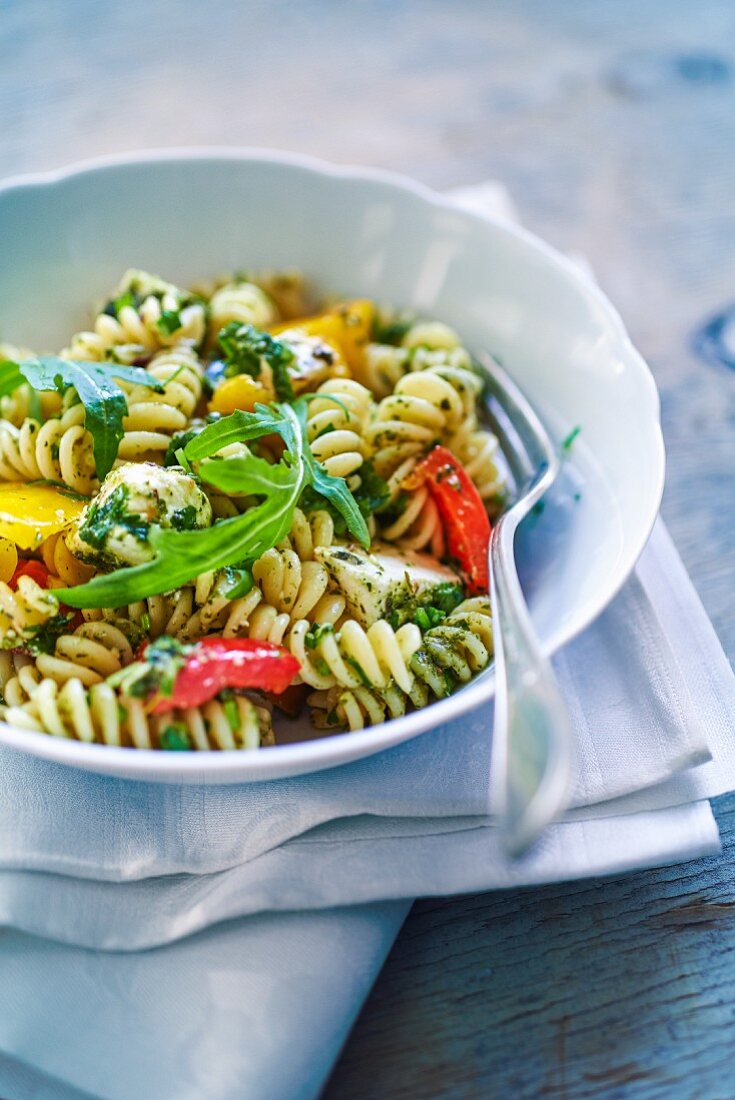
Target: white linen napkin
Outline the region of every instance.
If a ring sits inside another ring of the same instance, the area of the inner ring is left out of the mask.
[[[163,787],[95,777],[4,750],[0,754],[0,923],[15,929],[0,934],[0,1094],[11,1099],[48,1096],[260,1098],[315,1097],[413,897],[624,871],[717,851],[719,836],[706,798],[735,786],[735,756],[729,735],[735,706],[735,679],[664,528],[659,524],[634,576],[601,619],[557,658],[557,668],[574,716],[580,760],[572,811],[523,862],[509,865],[498,848],[488,796],[489,714],[478,713],[371,759],[311,777],[241,787]],[[172,941],[227,918],[230,922],[147,953],[135,949]],[[108,955],[88,947],[122,948],[126,955]],[[81,947],[32,939],[27,931]]]

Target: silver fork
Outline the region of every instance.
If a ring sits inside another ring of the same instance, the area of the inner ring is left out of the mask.
[[[558,453],[541,422],[520,390],[494,361],[484,357],[487,378],[487,407],[515,485],[516,495],[510,507],[495,521],[490,542],[490,589],[494,628],[496,689],[492,763],[493,782],[498,793],[503,842],[507,853],[516,859],[528,849],[564,806],[571,772],[571,722],[549,661],[541,653],[518,577],[514,546],[517,527],[553,484],[561,468]]]

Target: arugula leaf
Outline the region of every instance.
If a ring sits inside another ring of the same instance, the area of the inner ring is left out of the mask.
[[[23,383],[24,379],[17,364],[9,360],[4,360],[0,362],[0,397],[9,396]]]
[[[154,377],[141,368],[94,362],[80,362],[47,356],[23,361],[17,365],[19,371],[35,391],[55,391],[63,394],[70,386],[75,389],[85,409],[85,426],[92,434],[95,466],[98,477],[101,481],[111,469],[124,433],[123,420],[128,411],[125,395],[116,380],[145,385],[161,393],[163,387]]]
[[[293,401],[294,394],[287,366],[295,360],[295,353],[286,343],[251,325],[243,324],[233,321],[219,331],[218,342],[225,358],[224,378],[228,378],[237,374],[246,373],[258,380],[262,371],[261,361],[264,360],[271,368],[276,396],[283,401]]]
[[[269,495],[289,486],[292,479],[291,469],[285,462],[274,465],[252,454],[207,459],[203,461],[199,469],[200,476],[204,481],[226,493],[248,495]]]

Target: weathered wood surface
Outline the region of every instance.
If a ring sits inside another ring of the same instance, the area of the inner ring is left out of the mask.
[[[730,0],[499,0],[410,0],[181,3],[177,0],[102,5],[92,0],[0,0],[0,174],[48,168],[90,155],[138,147],[189,144],[259,144],[403,170],[441,188],[498,176],[510,186],[525,222],[557,245],[586,252],[657,375],[670,465],[664,515],[729,654],[735,654],[735,491],[735,373],[699,362],[690,351],[691,329],[735,294],[735,8]],[[517,1097],[734,1097],[735,1088],[735,877],[728,858],[735,836],[735,798],[725,798],[716,807],[726,846],[725,858],[620,879],[416,905],[326,1091],[330,1100]]]

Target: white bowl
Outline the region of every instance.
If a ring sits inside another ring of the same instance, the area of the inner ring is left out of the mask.
[[[472,350],[496,353],[561,438],[574,426],[581,427],[561,481],[541,515],[533,517],[520,536],[519,554],[532,616],[546,653],[552,653],[591,623],[626,580],[646,542],[659,507],[665,474],[657,390],[647,366],[631,345],[620,318],[603,294],[560,254],[525,231],[463,210],[423,186],[385,172],[331,166],[308,158],[267,152],[203,149],[106,158],[49,174],[8,180],[0,189],[0,332],[3,338],[41,350],[58,349],[89,320],[89,304],[100,300],[127,267],[142,267],[183,285],[241,267],[299,267],[326,288],[346,295],[367,296],[423,312],[454,325]],[[376,753],[489,702],[494,690],[491,670],[451,698],[375,728],[245,753],[180,754],[94,746],[0,726],[0,743],[59,762],[106,774],[158,781],[242,782],[302,774]]]

